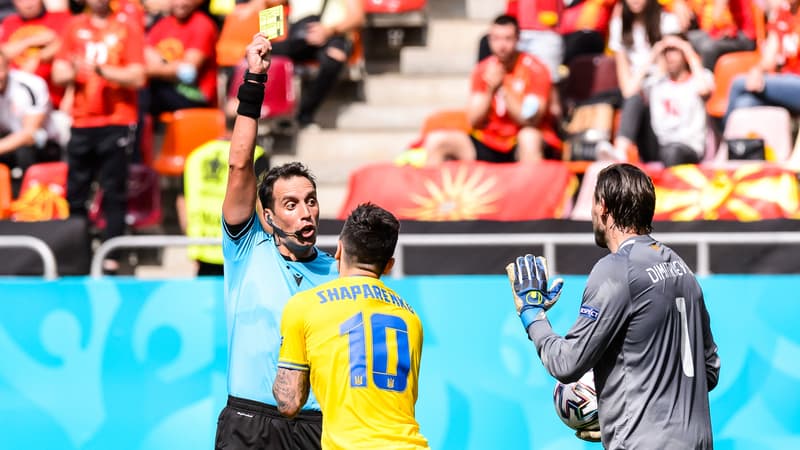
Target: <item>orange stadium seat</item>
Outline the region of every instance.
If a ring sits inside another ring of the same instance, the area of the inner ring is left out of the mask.
[[[9,210],[12,199],[12,190],[10,172],[8,167],[4,164],[0,164],[0,219],[4,219],[8,217]]]
[[[430,131],[448,129],[460,130],[469,133],[472,129],[466,111],[462,110],[443,110],[434,113],[428,116],[422,126],[421,135],[424,138]]]
[[[166,128],[163,142],[160,153],[153,164],[153,168],[160,174],[170,176],[177,176],[182,174],[186,157],[193,150],[208,141],[224,136],[226,132],[225,116],[222,110],[217,108],[190,108],[175,111],[174,113],[166,113],[161,116],[161,121],[166,123]]]
[[[761,57],[759,52],[755,51],[749,51],[745,52],[735,52],[722,55],[717,61],[714,69],[715,87],[706,105],[708,114],[714,117],[719,118],[723,116],[727,110],[729,97],[730,88],[734,78],[738,75],[746,73],[750,68],[759,63]]]
[[[257,12],[246,16],[241,16],[236,10],[232,13],[227,15],[224,22],[216,45],[217,59],[217,64],[221,67],[230,67],[235,66],[244,58],[246,46],[252,41],[253,37],[259,30],[259,21]]]

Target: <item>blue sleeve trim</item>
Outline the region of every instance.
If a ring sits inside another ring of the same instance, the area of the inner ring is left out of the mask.
[[[278,367],[293,370],[297,370],[309,372],[310,368],[308,365],[299,364],[283,361],[279,361],[278,363]]]

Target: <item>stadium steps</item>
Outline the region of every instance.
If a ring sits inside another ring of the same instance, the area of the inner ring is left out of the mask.
[[[400,63],[402,74],[467,74],[472,70],[477,57],[479,40],[489,30],[485,20],[453,19],[451,20],[433,20],[430,24],[428,33],[428,44],[424,47],[407,47],[402,50],[400,56]]]

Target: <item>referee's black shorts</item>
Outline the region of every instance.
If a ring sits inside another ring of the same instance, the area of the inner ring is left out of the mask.
[[[217,426],[215,450],[319,450],[321,446],[322,414],[316,411],[302,411],[293,419],[289,419],[279,413],[276,407],[250,400],[229,396],[227,405],[220,413]]]

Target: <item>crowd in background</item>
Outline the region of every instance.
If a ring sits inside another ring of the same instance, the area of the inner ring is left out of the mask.
[[[659,162],[667,166],[704,161],[710,133],[720,136],[733,109],[764,105],[784,107],[793,115],[800,112],[800,17],[798,0],[509,0],[504,14],[489,24],[489,34],[475,45],[479,49],[466,106],[467,129],[429,131],[422,142],[429,166],[451,159],[499,162],[574,159],[585,140],[593,141],[588,160]],[[217,63],[216,46],[225,13],[246,15],[286,0],[254,0],[226,9],[218,1],[186,0],[17,0],[0,2],[0,162],[10,167],[16,195],[24,171],[34,163],[59,160],[68,162],[66,197],[71,215],[87,216],[93,182],[103,190],[102,205],[106,221],[104,240],[125,233],[126,182],[129,165],[141,161],[142,141],[162,114],[186,108],[218,107],[226,92],[217,92],[222,69]],[[336,85],[353,49],[352,34],[366,23],[362,0],[292,0],[289,4],[288,39],[274,44],[273,52],[299,63],[316,62],[315,76],[303,95],[294,118],[299,128],[315,127],[315,114]],[[613,58],[616,88],[578,103],[569,103],[564,89],[577,74],[566,69],[587,54]],[[716,88],[714,69],[722,54],[758,50],[759,61],[732,82],[727,112],[719,118],[708,117],[705,102]],[[574,123],[587,111],[595,125],[592,137]]]

